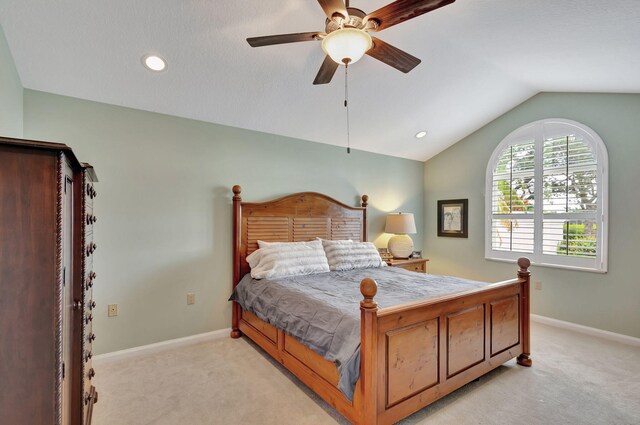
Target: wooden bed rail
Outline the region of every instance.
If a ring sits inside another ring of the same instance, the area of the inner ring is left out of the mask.
[[[382,317],[405,312],[417,308],[424,307],[458,299],[471,295],[484,292],[490,289],[499,288],[522,283],[521,279],[517,278],[500,282],[497,282],[483,287],[459,291],[435,297],[422,300],[413,301],[384,308],[377,309],[377,316]]]
[[[393,423],[451,392],[515,356],[519,365],[530,367],[532,363],[530,356],[530,324],[529,311],[530,260],[525,257],[518,259],[518,277],[479,288],[452,293],[441,296],[380,309],[374,298],[378,290],[376,281],[367,277],[361,281],[360,288],[363,299],[360,303],[361,317],[361,343],[360,388],[363,405],[359,424],[382,424]],[[407,385],[407,377],[411,384]]]

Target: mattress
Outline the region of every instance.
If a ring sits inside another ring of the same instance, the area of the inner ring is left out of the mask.
[[[360,302],[363,298],[359,288],[361,280],[367,277],[375,279],[378,285],[378,291],[375,300],[380,308],[439,296],[464,290],[479,288],[489,284],[448,276],[441,276],[417,273],[398,268],[384,267],[333,272],[274,279],[253,279],[247,274],[236,287],[230,299],[235,301],[262,320],[284,331],[326,359],[336,364],[339,374],[339,388],[351,401],[360,371]]]

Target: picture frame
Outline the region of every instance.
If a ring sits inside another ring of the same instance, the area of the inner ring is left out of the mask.
[[[413,252],[410,258],[415,259],[422,259],[422,250],[417,250],[419,251],[413,251]]]
[[[438,212],[437,216],[438,224],[438,237],[447,237],[468,238],[468,199],[454,199],[452,200],[438,200]]]

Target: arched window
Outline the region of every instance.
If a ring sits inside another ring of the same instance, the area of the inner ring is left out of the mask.
[[[548,119],[526,125],[509,134],[494,151],[487,168],[485,253],[486,259],[503,260],[514,260],[525,254],[537,265],[579,269],[602,272],[607,272],[608,170],[608,155],[602,139],[590,128],[577,122],[561,119]]]

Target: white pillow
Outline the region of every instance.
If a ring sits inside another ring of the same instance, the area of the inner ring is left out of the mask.
[[[335,271],[339,271],[363,268],[368,268],[385,267],[386,263],[382,259],[377,249],[373,243],[369,242],[356,242],[349,240],[340,240],[336,241],[328,240],[321,240],[329,263],[330,270]]]
[[[256,279],[268,278],[269,279],[281,277],[329,272],[329,266],[321,241],[317,240],[306,242],[284,242],[274,243],[258,241],[260,248],[247,257],[247,261],[251,268],[251,276]]]

